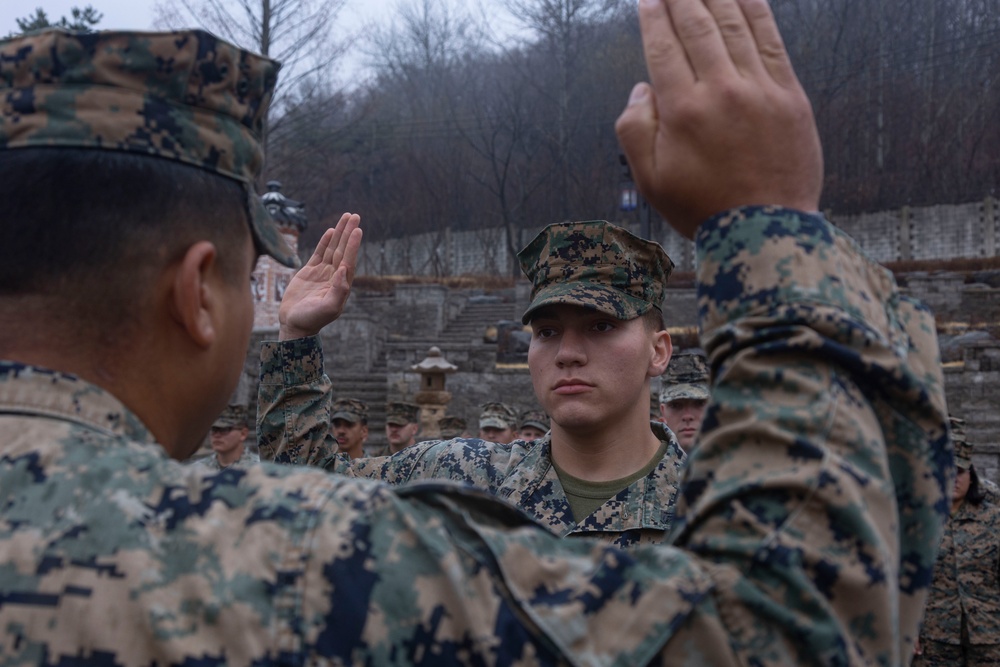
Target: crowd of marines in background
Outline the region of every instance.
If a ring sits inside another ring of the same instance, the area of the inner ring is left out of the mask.
[[[691,350],[673,356],[667,368],[659,395],[658,409],[651,412],[651,419],[661,421],[672,431],[685,453],[690,453],[695,444],[703,413],[709,397],[707,363],[701,350]],[[358,398],[337,398],[332,404],[331,433],[341,452],[353,459],[369,456],[389,456],[417,443],[420,432],[420,405],[411,402],[393,401],[386,404],[385,432],[387,444],[368,453],[365,448],[369,434],[369,405]],[[519,411],[504,402],[487,402],[480,406],[477,436],[470,433],[467,420],[459,416],[447,414],[438,420],[439,435],[436,439],[445,440],[474,437],[505,445],[517,439],[530,443],[544,437],[550,427],[550,419],[544,411],[536,408]],[[191,464],[207,466],[217,470],[233,465],[248,465],[261,461],[257,448],[248,443],[250,420],[245,406],[230,404],[213,424],[208,439],[209,451],[204,448],[190,460]]]

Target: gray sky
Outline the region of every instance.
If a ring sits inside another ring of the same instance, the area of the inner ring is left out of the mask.
[[[16,19],[33,14],[35,6],[43,8],[51,20],[58,20],[59,16],[69,15],[73,6],[84,7],[89,4],[104,15],[98,29],[119,29],[152,30],[155,16],[154,7],[158,0],[0,0],[0,37],[17,30]],[[363,29],[366,23],[387,23],[400,0],[348,0],[338,17],[336,31],[339,37],[351,42],[355,35],[360,42],[365,33]],[[341,62],[337,75],[340,79],[362,68],[363,58],[360,54],[352,56],[350,52]],[[510,20],[497,16],[492,22],[494,28],[509,33],[512,28],[503,26]],[[449,0],[456,5],[473,6],[469,0]]]

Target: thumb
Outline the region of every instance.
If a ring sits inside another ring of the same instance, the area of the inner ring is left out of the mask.
[[[657,127],[657,112],[650,86],[646,83],[638,83],[633,89],[626,107],[616,121],[615,128],[620,144],[628,160],[633,176],[637,183],[641,183],[648,175],[652,174],[655,166],[654,152]]]

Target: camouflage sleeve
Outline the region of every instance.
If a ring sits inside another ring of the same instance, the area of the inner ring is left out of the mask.
[[[261,460],[287,464],[318,465],[338,451],[338,443],[330,435],[330,412],[332,385],[324,372],[322,350],[317,336],[287,341],[262,343],[258,408],[256,427]]]
[[[705,560],[717,585],[715,597],[734,651],[750,664],[902,664],[911,654],[947,508],[952,471],[942,379],[933,318],[925,308],[900,296],[890,273],[866,259],[852,241],[819,216],[781,209],[750,207],[727,212],[703,224],[697,235],[699,319],[712,373],[712,396],[680,495],[672,536],[674,543]]]
[[[263,342],[261,349],[261,363],[258,399],[257,433],[261,459],[283,464],[315,466],[349,476],[381,480],[393,484],[401,484],[413,479],[432,476],[428,471],[435,467],[436,453],[442,449],[440,442],[431,441],[410,447],[390,457],[372,457],[353,459],[339,452],[338,442],[330,434],[330,409],[332,398],[332,385],[324,370],[324,358],[318,336],[279,342]]]

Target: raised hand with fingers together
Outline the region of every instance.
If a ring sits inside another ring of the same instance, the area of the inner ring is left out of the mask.
[[[635,85],[627,107],[616,122],[616,130],[639,188],[655,208],[683,235],[692,239],[700,223],[716,213],[744,205],[779,205],[806,211],[818,210],[823,171],[821,149],[811,106],[793,70],[766,0],[639,0],[641,29],[650,82]]]
[[[279,341],[315,335],[325,326],[339,317],[347,301],[353,281],[362,237],[358,214],[344,213],[335,228],[328,229],[323,235],[310,259],[294,276],[286,289],[279,310]]]

